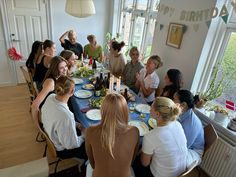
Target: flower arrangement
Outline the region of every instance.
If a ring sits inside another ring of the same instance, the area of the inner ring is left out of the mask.
[[[226,115],[228,115],[228,111],[224,108],[221,106],[217,105],[210,109],[211,110],[215,112],[216,113],[220,113]]]

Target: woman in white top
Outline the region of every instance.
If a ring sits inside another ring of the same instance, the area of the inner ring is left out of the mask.
[[[84,138],[84,129],[81,129],[81,124],[76,124],[73,113],[69,109],[67,103],[69,99],[73,94],[75,85],[73,80],[65,76],[61,76],[61,77],[57,79],[55,87],[55,94],[49,95],[44,104],[42,108],[42,123],[45,131],[55,146],[57,151],[57,155],[62,158],[68,158],[75,157],[84,159],[88,159],[85,151]],[[82,135],[77,137],[76,127],[82,131]]]
[[[163,97],[157,97],[153,103],[151,107],[151,115],[157,122],[157,127],[152,130],[144,136],[142,147],[141,158],[141,162],[143,166],[149,166],[146,168],[138,168],[141,169],[145,169],[138,173],[136,172],[137,176],[141,175],[143,177],[176,177],[186,170],[187,150],[187,144],[184,132],[182,127],[180,123],[176,121],[176,117],[180,114],[180,109],[171,99]]]
[[[113,75],[117,77],[122,76],[125,66],[126,63],[123,54],[121,52],[122,47],[126,46],[125,45],[125,43],[123,41],[119,43],[120,42],[114,41],[111,44],[110,48],[110,52],[107,57],[108,63],[108,68]]]
[[[137,78],[135,85],[136,87],[139,91],[139,95],[141,95],[149,105],[151,105],[155,98],[155,90],[158,88],[159,84],[159,78],[155,70],[162,66],[163,64],[159,56],[157,55],[152,55],[148,60],[146,66],[146,68],[143,68],[140,72],[136,74],[136,80]]]

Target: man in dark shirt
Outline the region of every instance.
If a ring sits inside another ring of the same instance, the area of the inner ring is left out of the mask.
[[[65,50],[69,50],[73,51],[78,58],[79,59],[81,59],[83,53],[83,49],[82,45],[77,42],[76,43],[77,35],[76,37],[76,32],[72,30],[68,30],[70,31],[66,31],[60,38],[61,45]],[[68,37],[68,39],[64,39],[66,38],[67,35]]]

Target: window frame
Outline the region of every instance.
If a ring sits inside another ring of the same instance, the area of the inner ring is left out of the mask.
[[[155,6],[155,0],[147,0],[147,6],[146,10],[136,9],[138,4],[138,0],[133,0],[133,3],[132,8],[125,8],[125,0],[121,0],[119,4],[119,9],[118,13],[119,19],[117,22],[117,33],[122,34],[123,34],[124,27],[123,29],[121,28],[125,25],[125,21],[124,18],[121,25],[122,12],[123,13],[131,13],[131,17],[129,37],[128,42],[126,45],[129,49],[131,45],[134,38],[134,33],[135,23],[138,17],[144,18],[144,26],[142,32],[141,40],[140,42],[140,46],[138,46],[139,49],[141,54],[144,54],[146,46],[148,42],[146,41],[148,36],[148,32],[149,28],[150,28],[149,23],[152,19],[156,20],[157,14],[157,10],[154,9],[156,8],[152,8]],[[157,3],[161,2],[159,1],[161,0],[157,0]],[[155,27],[157,22],[155,20]]]

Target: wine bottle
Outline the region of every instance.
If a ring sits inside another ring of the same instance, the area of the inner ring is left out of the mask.
[[[124,93],[124,97],[128,103],[129,100],[128,93],[128,89],[126,87]]]
[[[96,59],[94,57],[92,65],[92,69],[96,70],[97,68]]]
[[[106,88],[109,89],[110,79],[110,72],[108,72],[108,75],[106,84]]]
[[[99,78],[98,76],[96,79],[96,82],[94,86],[94,96],[99,97],[100,95],[101,87],[100,89]]]

